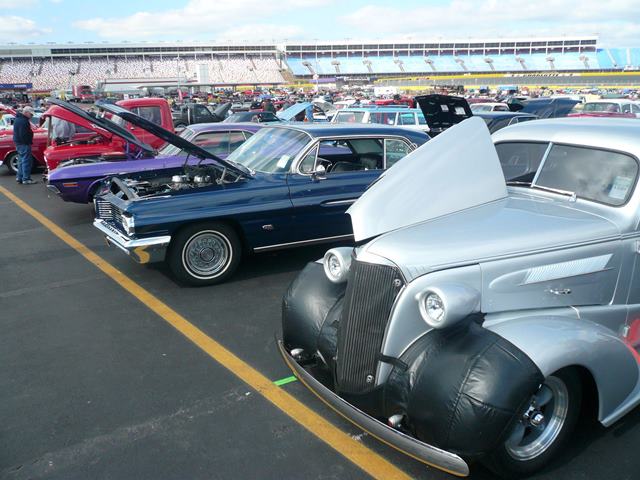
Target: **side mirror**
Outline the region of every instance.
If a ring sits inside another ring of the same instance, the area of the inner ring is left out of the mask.
[[[315,180],[319,180],[326,177],[326,175],[327,171],[325,166],[321,164],[317,166],[315,171],[311,173],[312,178]]]

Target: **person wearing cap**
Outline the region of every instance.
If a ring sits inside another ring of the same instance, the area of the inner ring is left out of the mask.
[[[27,106],[16,114],[13,126],[13,138],[18,155],[19,161],[16,181],[21,184],[26,185],[37,183],[31,179],[31,172],[33,161],[31,149],[33,141],[33,132],[31,126],[30,120],[33,116],[34,112],[33,107]]]

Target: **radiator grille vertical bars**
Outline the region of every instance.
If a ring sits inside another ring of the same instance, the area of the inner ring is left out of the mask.
[[[365,393],[373,389],[377,358],[381,348],[385,330],[394,301],[403,285],[402,277],[396,269],[390,266],[364,263],[355,261],[352,265],[352,270],[346,290],[344,307],[338,330],[337,361],[336,379],[341,393]]]

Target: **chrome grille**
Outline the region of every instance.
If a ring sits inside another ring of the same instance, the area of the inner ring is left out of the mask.
[[[95,205],[97,214],[97,218],[105,221],[116,227],[120,231],[124,232],[122,220],[122,210],[118,207],[107,200],[99,198],[96,198]]]
[[[377,362],[385,331],[394,302],[404,282],[400,273],[396,268],[390,266],[353,261],[345,295],[343,311],[338,330],[336,380],[340,391],[344,393],[365,393],[373,389]]]

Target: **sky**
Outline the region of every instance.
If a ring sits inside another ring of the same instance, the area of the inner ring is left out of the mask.
[[[601,46],[640,46],[640,0],[395,0],[274,0],[154,0],[148,1],[126,0],[83,1],[77,0],[0,0],[0,43],[29,43],[66,42],[179,41],[255,42],[276,43],[299,41],[413,41],[453,38],[487,38],[525,36],[599,35]]]

